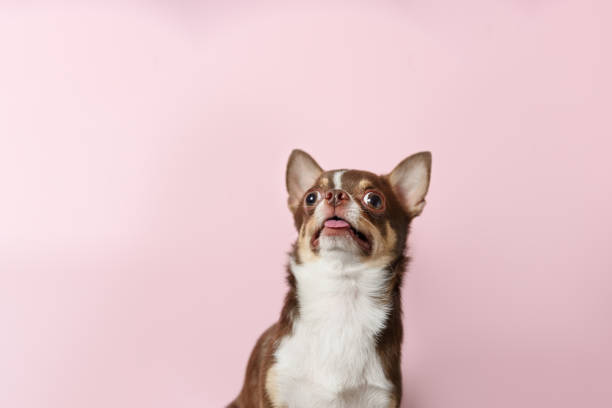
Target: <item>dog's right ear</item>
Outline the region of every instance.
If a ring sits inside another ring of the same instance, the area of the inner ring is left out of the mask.
[[[293,213],[298,208],[306,191],[311,188],[317,179],[324,171],[311,156],[302,150],[296,149],[292,151],[287,164],[286,175],[286,185],[289,196],[288,201],[289,208]]]

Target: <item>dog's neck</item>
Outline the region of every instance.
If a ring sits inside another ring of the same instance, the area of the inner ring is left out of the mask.
[[[386,282],[387,270],[386,266],[371,264],[360,262],[349,256],[342,256],[342,254],[337,254],[337,256],[329,256],[321,257],[315,260],[303,263],[297,263],[294,259],[290,259],[290,268],[298,283],[320,285],[326,285],[329,281],[342,280],[356,282],[378,279],[378,281],[370,283],[384,286]]]
[[[340,257],[324,256],[314,261],[298,264],[292,260],[290,264],[291,271],[296,280],[297,298],[300,318],[326,327],[330,324],[342,324],[342,320],[351,319],[363,328],[364,334],[375,336],[383,329],[392,306],[390,295],[391,273],[386,267],[373,266]]]

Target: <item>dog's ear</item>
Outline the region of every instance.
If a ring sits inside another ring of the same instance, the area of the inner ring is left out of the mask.
[[[419,215],[422,211],[425,205],[425,198],[429,185],[431,170],[432,157],[430,152],[421,152],[412,155],[401,161],[387,176],[390,183],[406,212],[412,217]]]
[[[311,156],[302,150],[296,149],[292,151],[287,164],[286,175],[286,185],[289,196],[288,199],[288,206],[293,213],[298,208],[305,193],[314,183],[323,171],[321,168]]]

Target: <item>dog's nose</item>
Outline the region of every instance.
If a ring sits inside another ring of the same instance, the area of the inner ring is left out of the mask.
[[[345,191],[337,189],[333,189],[335,190],[328,190],[325,195],[325,199],[327,200],[328,204],[334,207],[338,206],[342,204],[346,201],[348,201],[349,197],[348,195]]]

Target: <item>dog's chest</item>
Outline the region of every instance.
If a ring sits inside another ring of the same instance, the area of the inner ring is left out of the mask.
[[[388,407],[391,385],[385,376],[376,348],[376,336],[385,326],[389,308],[381,301],[380,294],[384,286],[384,271],[370,270],[345,270],[338,266],[339,270],[329,271],[330,265],[310,265],[306,267],[294,266],[293,270],[298,284],[299,313],[294,323],[292,334],[282,340],[275,354],[274,375],[279,402],[290,407]]]

